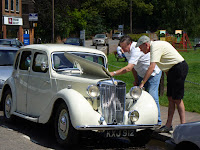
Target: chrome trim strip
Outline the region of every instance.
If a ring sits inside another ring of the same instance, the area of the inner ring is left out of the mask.
[[[17,112],[13,112],[13,115],[15,115],[22,118],[26,119],[30,121],[35,122],[37,123],[39,120],[40,119],[36,118],[24,115]]]
[[[145,124],[147,125],[90,125],[76,126],[76,129],[79,130],[116,130],[131,129],[147,129],[152,128],[154,129],[159,127],[161,125],[155,124],[149,124],[151,125]]]

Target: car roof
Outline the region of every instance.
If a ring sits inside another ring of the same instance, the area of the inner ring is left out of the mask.
[[[31,44],[33,45],[28,45],[21,48],[20,49],[20,50],[33,49],[37,50],[41,50],[47,53],[47,54],[51,54],[53,52],[67,51],[74,52],[85,52],[99,54],[106,56],[105,55],[102,51],[95,49],[85,47],[81,46],[68,45],[64,44]]]
[[[5,40],[9,41],[18,40],[16,39],[0,39],[1,40]]]
[[[19,50],[19,48],[18,47],[14,47],[5,45],[0,45],[0,50]]]

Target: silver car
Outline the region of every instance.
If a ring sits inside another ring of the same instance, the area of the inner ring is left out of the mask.
[[[116,40],[115,39],[119,40],[125,35],[121,32],[117,32],[112,35],[112,40]]]
[[[106,34],[96,34],[92,41],[92,45],[105,45],[105,47],[108,43],[108,38]]]
[[[4,45],[17,47],[20,48],[25,45],[20,41],[16,39],[0,39],[0,45]]]
[[[186,150],[184,149],[190,150],[188,149],[195,150],[199,150],[200,148],[200,122],[193,122],[189,123],[181,124],[177,126],[176,127],[174,131],[171,139],[166,141],[166,145],[168,150],[175,150],[173,149],[180,150]]]
[[[8,78],[11,76],[13,70],[13,66],[14,60],[16,53],[17,52],[19,48],[15,47],[0,45],[0,92],[1,94],[1,90],[4,83],[7,79]]]

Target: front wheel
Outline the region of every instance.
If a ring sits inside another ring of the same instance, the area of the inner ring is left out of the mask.
[[[5,93],[5,95],[3,97],[3,107],[4,117],[5,121],[10,122],[13,120],[13,116],[11,114],[11,109],[13,105],[11,104],[13,103],[12,94],[10,89],[8,89]]]
[[[153,130],[149,129],[145,129],[147,130],[142,130],[135,133],[137,134],[133,137],[129,137],[130,140],[132,145],[136,147],[146,146],[144,145],[147,144],[151,139],[151,135],[152,137]]]
[[[71,123],[69,113],[67,107],[65,103],[61,103],[58,108],[56,113],[54,123],[55,131],[55,135],[58,143],[62,145],[69,145],[77,143],[79,138],[79,135],[77,130],[75,130]]]

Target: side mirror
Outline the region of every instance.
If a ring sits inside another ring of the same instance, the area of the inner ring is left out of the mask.
[[[43,72],[47,69],[48,69],[47,63],[46,62],[42,62],[41,65],[41,69]]]

